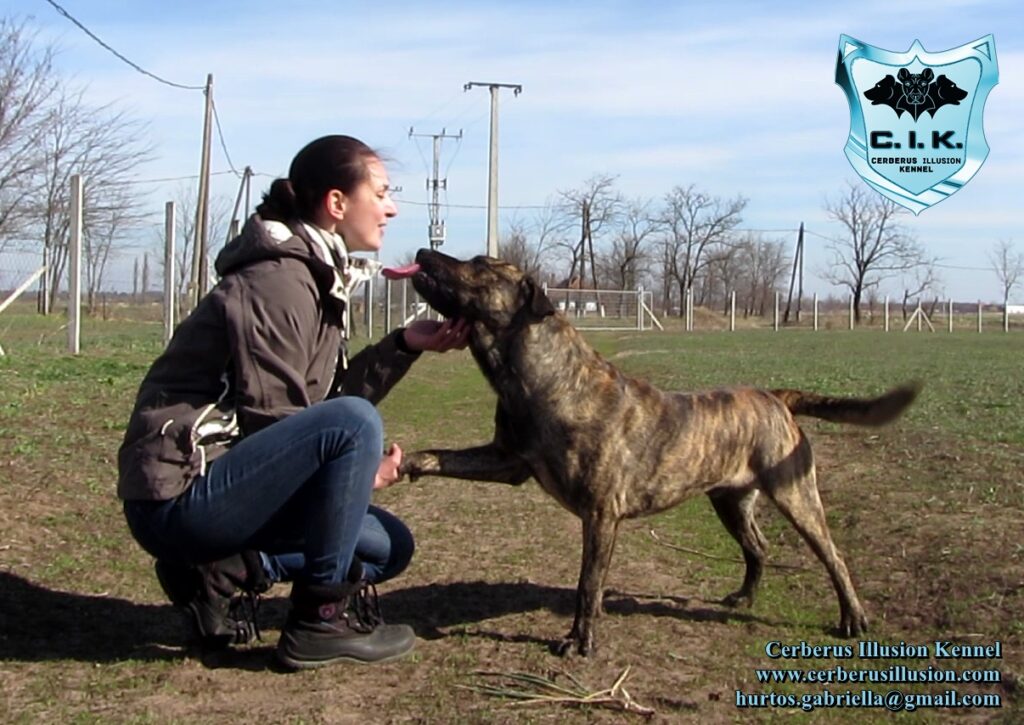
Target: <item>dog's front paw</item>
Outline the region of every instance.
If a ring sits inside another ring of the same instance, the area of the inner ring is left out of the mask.
[[[554,650],[557,655],[563,657],[567,657],[577,653],[584,657],[590,656],[594,649],[593,636],[584,636],[577,633],[574,628],[566,637],[555,644]]]
[[[423,452],[412,452],[404,456],[398,471],[400,478],[408,476],[409,480],[415,482],[427,472],[430,455]]]
[[[858,637],[867,631],[867,616],[859,606],[853,607],[841,607],[839,615],[839,633],[841,637]]]
[[[842,612],[838,629],[840,636],[847,638],[856,638],[866,633],[868,629],[868,621],[864,612],[858,608],[852,611],[846,611]]]
[[[744,607],[750,609],[753,605],[754,597],[752,592],[745,591],[741,589],[728,595],[721,600],[722,605],[732,608]]]

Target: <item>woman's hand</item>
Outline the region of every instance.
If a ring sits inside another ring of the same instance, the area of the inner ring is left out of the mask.
[[[446,352],[453,349],[463,349],[468,344],[470,325],[462,319],[440,321],[418,320],[406,327],[403,333],[406,346],[412,351],[423,351]]]
[[[399,468],[401,464],[403,453],[400,447],[396,444],[392,444],[388,451],[384,455],[376,474],[373,488],[376,490],[388,487],[399,480]]]

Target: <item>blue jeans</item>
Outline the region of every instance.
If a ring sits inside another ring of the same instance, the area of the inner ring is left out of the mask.
[[[401,572],[413,556],[413,539],[407,528],[394,516],[369,504],[375,475],[383,454],[383,431],[379,414],[372,404],[361,398],[343,397],[315,404],[242,439],[209,466],[206,474],[195,479],[189,489],[170,501],[125,501],[125,514],[134,537],[153,557],[172,562],[194,564],[218,560],[247,549],[260,550],[268,575],[275,581],[295,579],[312,584],[335,584],[344,581],[355,554],[363,561],[365,574],[372,581],[382,581]]]

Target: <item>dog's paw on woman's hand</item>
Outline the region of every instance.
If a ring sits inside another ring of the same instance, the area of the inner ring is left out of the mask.
[[[423,454],[419,452],[415,452],[405,455],[398,470],[398,474],[401,480],[407,477],[409,481],[414,482],[424,475]]]
[[[409,480],[413,482],[424,476],[438,474],[440,466],[437,456],[433,453],[429,451],[417,451],[405,455],[402,460],[399,470],[399,476],[408,476]]]

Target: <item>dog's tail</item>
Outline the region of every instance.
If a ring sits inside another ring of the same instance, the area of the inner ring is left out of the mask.
[[[915,400],[922,386],[919,382],[912,382],[895,388],[875,398],[844,398],[830,397],[796,390],[784,389],[770,390],[772,394],[781,400],[794,415],[804,415],[818,418],[833,422],[867,426],[880,426],[895,420]]]

